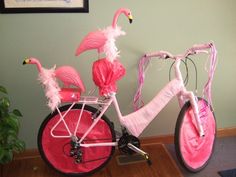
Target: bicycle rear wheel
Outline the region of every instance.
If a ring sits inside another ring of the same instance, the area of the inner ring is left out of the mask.
[[[175,148],[177,157],[180,162],[188,171],[193,172],[197,172],[203,169],[208,163],[210,159],[213,152],[216,134],[216,123],[214,114],[212,109],[205,99],[201,98],[198,98],[198,105],[200,118],[202,123],[205,134],[205,137],[200,137],[197,128],[197,126],[193,112],[190,102],[187,102],[183,107],[180,112],[176,123],[175,132]]]
[[[76,163],[74,158],[70,156],[71,148],[71,138],[56,138],[52,136],[50,132],[53,126],[57,123],[60,118],[59,113],[56,111],[48,115],[42,124],[39,130],[38,137],[38,145],[39,151],[42,157],[46,163],[57,171],[65,175],[72,176],[85,176],[90,175],[94,173],[99,170],[107,164],[114,152],[115,148],[114,146],[79,147],[82,153],[82,160],[80,163]],[[115,132],[112,124],[104,114],[92,130],[86,137],[83,143],[95,143],[112,142],[116,141],[115,136]],[[84,108],[78,129],[76,133],[76,137],[80,138],[90,126],[93,122],[92,115],[97,112],[97,109],[86,105]],[[64,119],[72,133],[74,132],[79,116],[81,112],[82,105],[76,104],[67,114]],[[53,132],[56,136],[63,135],[68,135],[65,125],[61,121],[58,125]],[[62,115],[66,112],[71,105],[67,105],[59,108]]]

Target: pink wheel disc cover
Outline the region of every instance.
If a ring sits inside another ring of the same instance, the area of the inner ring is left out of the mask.
[[[215,134],[215,122],[214,115],[210,108],[205,101],[202,100],[198,101],[200,119],[201,119],[205,133],[205,137],[200,137],[196,128],[196,122],[193,114],[193,110],[189,107],[184,116],[182,125],[180,133],[180,149],[182,156],[183,159],[186,164],[187,165],[192,168],[195,169],[202,167],[208,160],[210,156],[213,149]]]
[[[78,163],[80,164],[75,163],[75,159],[73,157],[69,157],[69,153],[71,148],[70,142],[70,138],[53,138],[50,133],[50,131],[55,124],[59,119],[59,115],[57,115],[49,121],[45,127],[42,137],[42,146],[44,153],[46,157],[53,167],[60,171],[64,173],[80,173],[89,172],[97,168],[107,160],[111,153],[112,148],[111,146],[93,147],[85,148],[81,148],[83,155],[83,161],[90,161],[92,162],[82,163]],[[109,127],[105,121],[101,119],[88,135],[84,143],[91,143],[112,142],[112,135]],[[88,128],[91,124],[93,120],[91,118],[91,112],[84,111],[81,119],[77,134],[78,137],[81,137],[82,135]],[[75,130],[76,125],[78,118],[80,114],[80,110],[72,110],[66,115],[65,120],[70,130]],[[53,133],[58,136],[59,135],[68,135],[68,132],[66,130],[65,125],[61,122],[56,128]],[[91,161],[92,159],[100,159],[100,160]],[[65,113],[63,111],[62,115]]]

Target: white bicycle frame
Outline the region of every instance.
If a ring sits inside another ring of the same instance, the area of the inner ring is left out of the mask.
[[[94,120],[92,124],[78,141],[81,147],[107,146],[116,146],[118,142],[92,143],[83,143],[83,141],[93,128],[98,122],[111,104],[113,104],[117,113],[119,120],[122,125],[128,129],[131,134],[137,137],[140,135],[147,126],[158,114],[167,104],[174,96],[177,96],[180,108],[182,107],[186,101],[190,101],[193,108],[194,116],[197,123],[197,128],[200,136],[204,136],[204,131],[199,116],[199,112],[197,104],[197,100],[192,91],[187,91],[184,85],[183,79],[181,74],[180,67],[181,60],[185,58],[190,55],[193,55],[197,53],[209,53],[205,49],[209,49],[211,44],[200,46],[187,50],[186,54],[174,56],[167,52],[161,51],[152,55],[163,59],[167,58],[171,58],[175,60],[175,66],[174,64],[175,74],[175,78],[166,85],[150,102],[138,110],[134,112],[127,115],[123,116],[120,110],[118,102],[115,93],[111,93],[107,99],[101,101],[98,97],[88,96],[82,96],[79,102],[73,102],[69,109],[62,115],[59,109],[57,108],[60,115],[60,119],[58,121],[51,130],[51,135],[55,138],[76,138],[76,133],[78,129],[79,125],[84,109],[85,105],[98,105],[102,106],[100,113]],[[82,104],[80,115],[78,115],[78,121],[74,132],[70,131],[64,119],[68,113],[76,103]],[[58,136],[53,132],[60,122],[63,122],[69,135]],[[148,56],[151,57],[152,53]]]

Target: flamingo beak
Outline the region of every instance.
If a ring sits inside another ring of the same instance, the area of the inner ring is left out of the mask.
[[[23,65],[28,64],[29,64],[30,60],[28,59],[26,59],[23,61]]]
[[[129,15],[128,17],[130,25],[132,23],[133,19],[132,15]]]

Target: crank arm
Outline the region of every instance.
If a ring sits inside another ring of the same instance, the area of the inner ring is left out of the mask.
[[[127,145],[130,149],[139,154],[143,156],[147,162],[149,166],[150,165],[152,164],[152,163],[149,157],[148,153],[147,153],[144,151],[138,148],[132,144],[130,143],[127,144]]]

